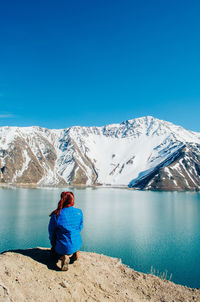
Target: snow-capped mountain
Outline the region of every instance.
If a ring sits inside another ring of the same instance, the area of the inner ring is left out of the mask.
[[[74,127],[58,130],[53,130],[37,127],[0,127],[0,156],[1,182],[8,183],[31,183],[41,185],[56,185],[73,184],[127,186],[140,189],[159,190],[200,190],[200,133],[192,132],[168,122],[148,116],[126,121],[120,124],[113,124],[102,127]]]

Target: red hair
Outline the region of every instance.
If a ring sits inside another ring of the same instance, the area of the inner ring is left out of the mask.
[[[49,216],[51,216],[55,213],[57,218],[60,213],[61,209],[68,207],[74,206],[74,196],[73,192],[66,191],[68,192],[62,192],[61,194],[61,198],[58,204],[57,209],[52,212]]]

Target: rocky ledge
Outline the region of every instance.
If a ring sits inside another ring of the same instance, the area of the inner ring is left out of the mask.
[[[50,250],[43,248],[33,248],[35,249],[17,250],[5,252],[0,255],[0,302],[21,302],[25,301],[30,302],[55,302],[74,301],[81,302],[97,301],[101,302],[108,301],[118,302],[129,301],[145,301],[166,302],[175,301],[200,302],[200,289],[192,289],[178,285],[166,280],[162,280],[154,275],[139,273],[122,264],[119,259],[93,253],[82,252],[79,260],[70,265],[68,271],[62,272],[56,266],[54,267],[50,260]]]

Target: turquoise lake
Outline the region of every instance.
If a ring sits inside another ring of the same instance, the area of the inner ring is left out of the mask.
[[[168,275],[172,274],[172,281],[192,287],[200,288],[200,193],[131,191],[127,189],[107,188],[77,188],[71,187],[67,189],[73,191],[75,195],[75,205],[83,210],[84,218],[84,228],[82,232],[83,245],[81,250],[101,253],[122,259],[123,263],[141,272],[150,273],[151,266],[160,272],[168,271]],[[49,213],[56,208],[62,189],[58,188],[47,189],[43,188],[34,189],[20,188],[0,188],[0,252],[10,249],[19,249],[30,248],[38,246],[49,247],[48,232]]]

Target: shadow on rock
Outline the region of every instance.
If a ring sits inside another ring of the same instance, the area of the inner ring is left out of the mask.
[[[56,261],[52,255],[50,249],[44,249],[37,247],[38,248],[24,249],[12,250],[4,251],[2,254],[9,252],[21,254],[29,257],[36,261],[45,265],[50,269],[53,270],[60,271],[60,270],[56,265]]]

